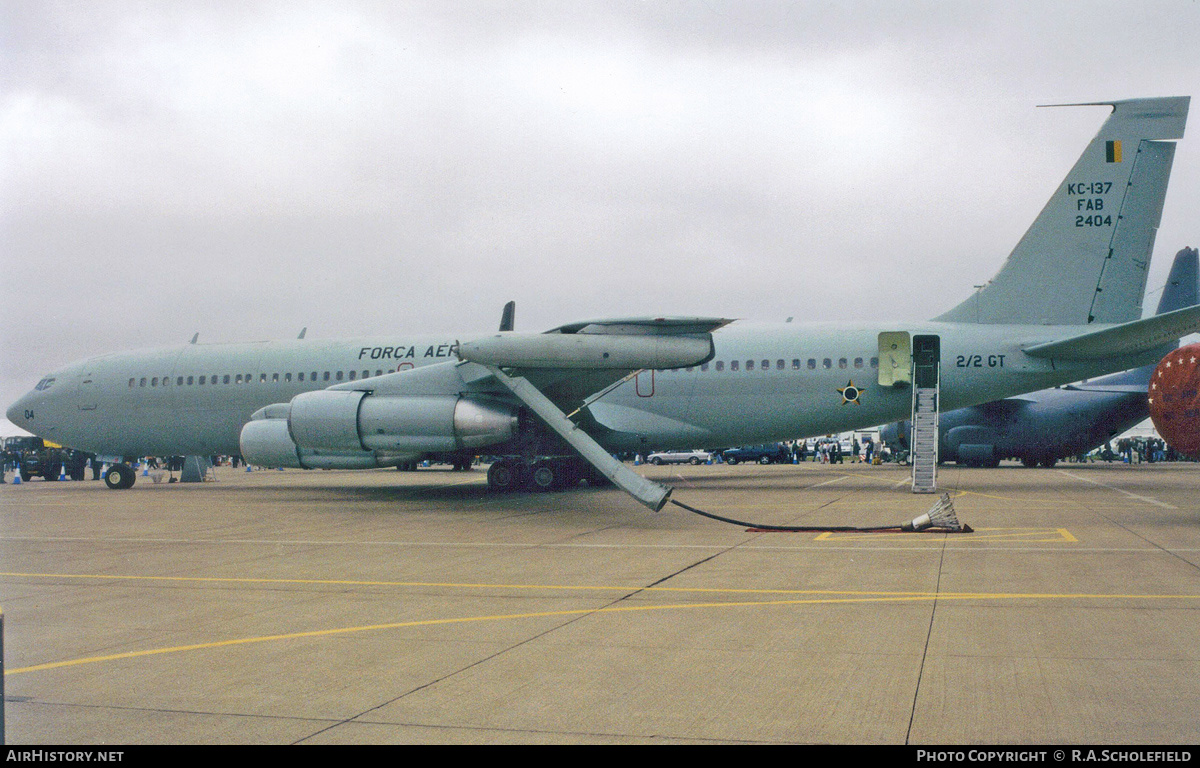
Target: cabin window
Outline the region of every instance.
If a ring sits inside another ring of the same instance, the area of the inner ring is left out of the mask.
[[[147,383],[147,378],[143,376],[140,380],[139,385],[141,387],[145,387]]]
[[[761,369],[765,371],[770,369],[770,361],[766,359],[762,360]],[[780,366],[782,369],[782,360]]]
[[[846,358],[839,358],[838,365],[839,369],[846,369],[848,362]]]
[[[281,376],[277,373],[273,373],[272,376],[272,382],[275,383],[279,382]]]
[[[785,369],[785,361],[782,359],[778,359],[776,365],[776,369],[781,371]]]
[[[184,378],[181,376],[177,378],[176,385],[178,386],[182,386],[184,382]]]
[[[801,359],[793,359],[791,364],[792,370],[800,370],[802,366],[801,363]]]
[[[252,375],[248,373],[247,373],[245,374],[244,375],[244,382],[248,384],[252,382]]]
[[[192,376],[188,376],[186,382],[188,386],[189,386],[193,385],[194,381],[194,377]]]
[[[325,381],[329,381],[331,377],[331,375],[330,371],[325,371],[323,376],[323,380]]]
[[[754,360],[746,360],[746,371],[750,371],[754,370],[755,364]]]
[[[338,381],[342,381],[344,376],[344,372],[340,370],[336,372],[336,380]]]
[[[705,363],[700,366],[700,370],[703,371],[707,371],[709,368],[709,363]]]
[[[292,375],[290,372],[284,374],[284,378],[285,382],[291,382],[292,380]]]
[[[241,384],[243,380],[241,374],[236,374],[235,377],[235,384]]]
[[[725,370],[724,369],[724,361],[717,361],[715,364],[715,368],[717,372]]]
[[[312,372],[311,373],[310,380],[314,382],[318,381],[318,372],[314,371]]]
[[[878,368],[878,362],[879,362],[877,357],[871,357],[869,363],[871,368]]]
[[[738,371],[739,369],[740,361],[736,360],[732,360],[730,363],[730,371]]]
[[[376,376],[380,376],[383,375],[383,371],[381,370],[376,370],[375,374]]]
[[[264,373],[260,373],[259,383],[266,383],[267,379],[267,374]],[[278,378],[276,374],[276,381],[277,379]]]
[[[153,377],[151,380],[151,386],[153,387],[157,387],[158,383],[158,377]]]
[[[223,376],[222,383],[225,384],[229,384],[231,379],[231,375],[226,374],[224,375]]]
[[[854,361],[854,368],[864,368],[864,363],[863,358],[857,357]]]
[[[816,359],[810,358],[807,363],[807,367],[811,370],[816,368]]]
[[[822,362],[823,369],[832,369],[832,360],[829,358],[824,358]]]
[[[362,378],[366,378],[370,377],[370,373],[369,370],[365,370],[363,371],[362,372]]]
[[[353,370],[352,369],[349,373],[349,380],[355,380],[357,377],[357,371]]]
[[[129,381],[129,387],[132,388],[136,385],[135,384],[136,379],[132,377]]]

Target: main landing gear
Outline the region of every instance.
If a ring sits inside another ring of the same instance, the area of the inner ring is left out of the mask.
[[[574,457],[545,457],[534,459],[519,457],[505,457],[492,464],[488,471],[488,484],[491,489],[499,491],[531,490],[538,491],[560,490],[577,486],[583,480],[590,486],[608,485],[607,479],[584,460]]]

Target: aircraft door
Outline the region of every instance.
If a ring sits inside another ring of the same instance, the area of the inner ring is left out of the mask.
[[[92,372],[86,372],[82,375],[78,398],[79,409],[83,411],[96,410],[98,406],[98,395],[94,381],[95,377]]]
[[[881,332],[878,336],[879,365],[878,370],[878,384],[882,387],[896,387],[911,385],[912,355],[909,332]]]
[[[913,337],[913,371],[914,383],[917,388],[937,388],[939,384],[940,346],[940,337],[935,335],[919,335]]]

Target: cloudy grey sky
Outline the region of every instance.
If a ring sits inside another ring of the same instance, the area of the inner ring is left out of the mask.
[[[0,19],[0,405],[7,406],[54,366],[102,352],[186,342],[196,330],[206,342],[292,337],[305,325],[311,337],[493,328],[505,300],[518,300],[518,328],[535,331],[573,320],[612,315],[701,314],[756,319],[922,319],[950,307],[993,274],[1106,116],[1105,108],[1035,109],[1037,104],[1200,93],[1200,4],[1194,0],[1130,2],[733,2],[692,0],[575,2],[5,2]],[[1194,125],[1178,151],[1149,286],[1159,288],[1175,250],[1200,243],[1200,138]]]

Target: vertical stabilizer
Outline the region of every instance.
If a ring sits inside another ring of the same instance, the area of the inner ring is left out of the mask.
[[[1190,97],[1179,97],[1103,102],[1114,110],[992,280],[968,299],[936,319],[952,322],[1071,325],[1125,322],[1138,319],[1155,236],[1158,227],[1174,153],[1174,140],[1183,137]]]
[[[1186,247],[1177,253],[1160,298],[1157,315],[1191,306],[1200,303],[1200,252],[1196,249]]]

